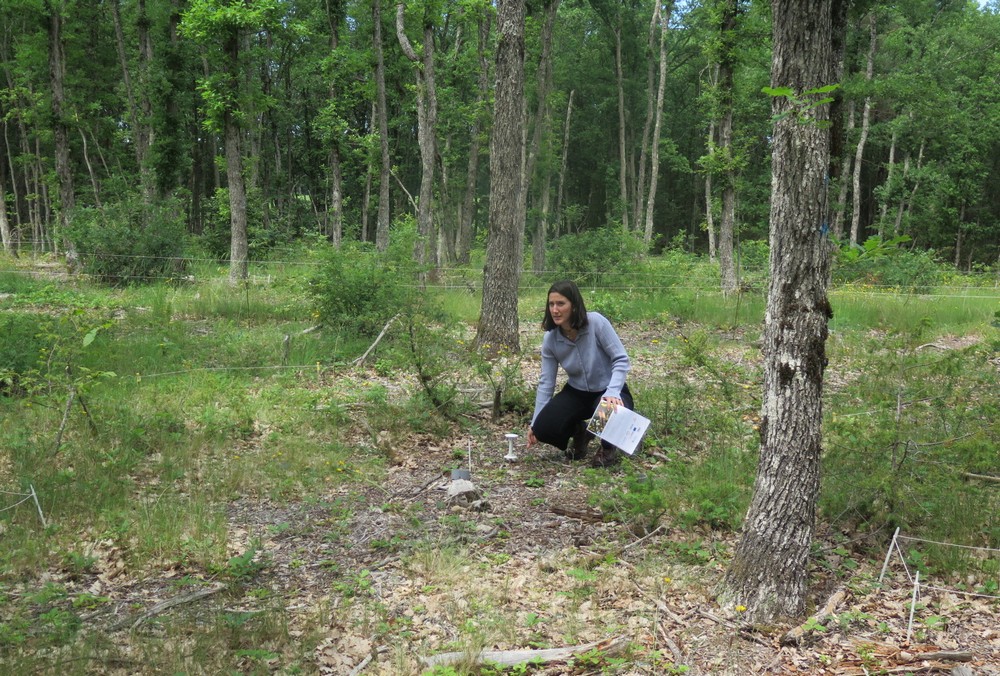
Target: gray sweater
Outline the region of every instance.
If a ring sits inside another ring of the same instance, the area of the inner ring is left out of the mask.
[[[541,349],[541,370],[532,422],[554,394],[558,366],[562,366],[568,377],[568,384],[576,389],[589,392],[603,392],[603,396],[619,398],[630,367],[630,361],[620,339],[609,321],[602,315],[596,312],[588,312],[588,325],[580,330],[575,341],[567,339],[558,328],[547,331],[543,338]]]

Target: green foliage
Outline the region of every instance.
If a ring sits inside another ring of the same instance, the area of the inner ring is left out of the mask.
[[[293,224],[282,221],[270,221],[264,217],[266,208],[261,191],[252,189],[247,192],[247,238],[249,258],[256,261],[262,259],[274,248],[290,244],[298,233]],[[228,188],[218,188],[211,199],[207,201],[203,230],[202,234],[197,237],[196,244],[209,256],[219,261],[227,261],[231,253],[231,211]]]
[[[0,333],[4,338],[0,343],[0,394],[18,394],[22,392],[21,380],[24,374],[37,367],[43,344],[38,323],[39,317],[35,314],[25,314],[6,312],[0,315]]]
[[[74,214],[67,235],[75,244],[84,272],[103,282],[113,284],[147,284],[166,279],[177,279],[185,273],[186,263],[183,257],[186,237],[183,208],[179,203],[167,200],[146,206],[137,195],[118,202],[107,204],[101,208],[81,207]]]
[[[346,243],[339,249],[331,248],[322,255],[318,270],[309,283],[308,291],[322,320],[350,332],[354,331],[371,336],[377,335],[389,320],[398,315],[406,316],[413,313],[421,299],[417,277],[418,267],[413,258],[414,231],[407,227],[398,231],[400,235],[385,252],[378,252],[368,243]]]
[[[845,245],[837,250],[836,262],[833,269],[833,278],[836,283],[852,283],[914,293],[927,293],[941,281],[941,267],[934,259],[934,251],[908,250],[900,247],[911,239],[905,235],[885,241],[877,237],[868,238],[862,245]]]
[[[599,283],[613,284],[622,280],[629,280],[637,262],[646,252],[645,243],[634,233],[623,232],[620,228],[604,227],[575,234],[565,235],[552,242],[546,258],[548,266],[555,276],[575,280],[579,285]]]

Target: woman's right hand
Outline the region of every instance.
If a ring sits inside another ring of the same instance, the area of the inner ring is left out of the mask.
[[[527,439],[526,448],[530,448],[532,446],[537,442],[533,429],[529,427],[526,435]]]

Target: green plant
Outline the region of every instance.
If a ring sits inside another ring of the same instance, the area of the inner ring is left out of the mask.
[[[167,200],[148,204],[140,195],[131,195],[121,200],[104,204],[101,208],[77,207],[67,233],[77,247],[79,259],[84,271],[100,281],[112,284],[149,284],[163,280],[177,279],[185,274],[186,262],[184,255],[186,232],[183,209],[177,201]]]
[[[619,228],[605,227],[574,234],[564,235],[551,243],[546,260],[554,276],[573,279],[580,285],[601,283],[608,284],[614,282],[617,274],[631,269],[637,259],[645,253],[646,247],[642,239],[634,233],[626,232]]]
[[[414,230],[409,225],[398,229],[390,247],[381,253],[368,243],[345,242],[341,248],[330,247],[323,252],[315,275],[309,280],[307,291],[313,301],[316,312],[321,319],[348,331],[356,331],[368,336],[375,336],[398,315],[409,316],[421,300],[417,276],[419,269],[413,258]]]

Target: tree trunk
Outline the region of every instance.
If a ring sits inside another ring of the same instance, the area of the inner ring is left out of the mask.
[[[655,0],[647,37],[647,66],[646,81],[647,102],[646,113],[639,148],[639,161],[635,193],[635,200],[631,207],[637,219],[641,219],[644,213],[644,206],[647,198],[645,193],[648,158],[649,141],[652,131],[656,99],[653,95],[656,84],[657,63],[653,57],[656,40],[656,33],[659,28],[661,11],[661,1]],[[641,220],[637,220],[636,229],[641,232],[645,232],[645,223]]]
[[[383,251],[388,247],[390,222],[390,191],[391,163],[389,149],[385,72],[382,35],[381,0],[373,0],[372,14],[374,30],[373,41],[376,59],[376,92],[377,114],[380,148],[379,197],[376,223],[375,242],[377,251]]]
[[[434,234],[433,209],[433,194],[436,151],[436,125],[437,107],[434,80],[434,36],[431,18],[424,14],[424,40],[422,57],[417,54],[405,33],[404,4],[398,2],[396,17],[397,38],[407,58],[416,65],[418,137],[421,159],[421,182],[417,210],[418,236],[416,258],[421,265],[432,263],[432,253],[436,250]]]
[[[519,351],[517,295],[522,263],[522,247],[524,223],[524,201],[519,193],[522,188],[521,173],[523,169],[525,12],[525,0],[499,0],[497,15],[496,79],[493,128],[490,147],[490,187],[489,230],[483,284],[482,304],[477,333],[477,343],[481,349],[494,353],[504,350]]]
[[[621,42],[621,31],[620,18],[618,23],[612,28],[615,42],[615,64],[618,101],[619,135],[619,160],[620,166],[619,177],[622,227],[625,232],[629,230],[626,146],[625,111],[625,100]]]
[[[842,154],[842,163],[839,174],[839,193],[833,216],[833,224],[832,228],[834,237],[839,240],[843,237],[846,207],[849,190],[849,184],[846,178],[851,172],[852,154],[844,150]],[[847,135],[854,131],[856,114],[854,101],[849,101],[848,108]]]
[[[248,246],[246,186],[243,173],[242,130],[237,120],[236,112],[228,105],[223,115],[223,123],[227,184],[229,196],[231,229],[231,246],[229,279],[232,284],[248,279]],[[239,65],[240,35],[237,29],[233,28],[225,41],[224,48],[230,91],[235,93],[239,87]]]
[[[562,144],[560,168],[557,185],[557,193],[554,214],[555,212],[556,225],[555,236],[561,235],[561,226],[563,222],[562,213],[562,205],[564,194],[565,176],[567,171],[570,127],[575,90],[571,90],[568,97],[564,127],[563,139]]]
[[[68,237],[71,213],[75,205],[75,192],[72,168],[70,162],[69,130],[66,119],[64,83],[65,79],[65,57],[62,33],[63,21],[61,1],[58,7],[53,5],[52,0],[46,0],[45,4],[49,20],[49,57],[50,83],[52,92],[53,136],[55,151],[55,167],[59,188],[60,203],[58,213],[60,228],[59,237],[63,238],[68,261],[72,267],[78,263],[75,247]],[[53,244],[57,242],[59,238],[53,237]]]
[[[342,176],[340,138],[337,134],[331,135],[328,161],[329,199],[326,216],[327,224],[327,236],[335,248],[340,248],[343,234],[343,181]],[[343,20],[344,6],[341,1],[327,2],[327,17],[329,24],[331,53],[335,53],[339,46],[339,35],[340,25]],[[331,81],[329,93],[329,99],[331,103],[336,101],[338,97],[338,92],[336,84],[336,74],[330,73]]]
[[[660,162],[660,146],[667,65],[666,37],[674,2],[670,0],[662,10],[657,10],[660,16],[659,69],[659,78],[657,88],[656,105],[654,113],[654,126],[652,138],[652,147],[650,163],[650,180],[649,189],[645,206],[644,227],[643,232],[646,245],[651,245],[654,226],[654,208],[658,185]]]
[[[870,128],[871,102],[871,95],[865,97],[862,115],[861,130],[855,154],[852,188],[852,219],[850,235],[850,242],[853,245],[858,243],[860,224],[861,196],[861,174],[863,154]],[[876,45],[876,26],[874,12],[869,12],[870,43],[867,60],[866,73],[866,82],[870,83],[873,78],[874,60]]]
[[[826,184],[829,160],[828,104],[793,112],[794,101],[789,97],[773,97],[772,109],[775,119],[772,156],[773,168],[770,226],[770,277],[764,335],[764,395],[760,430],[761,448],[754,493],[739,543],[725,577],[720,602],[726,605],[744,605],[751,623],[768,623],[778,618],[800,616],[805,608],[808,557],[813,536],[819,485],[823,376],[826,363],[825,344],[831,312],[826,290],[831,244],[818,229],[828,216]],[[773,32],[772,87],[790,87],[798,97],[813,98],[803,92],[829,84],[834,69],[833,40],[844,15],[837,0],[772,0]]]
[[[734,50],[737,9],[736,0],[726,0],[723,4],[720,29],[722,48],[720,52],[718,81],[721,110],[719,129],[719,145],[726,162],[723,178],[719,240],[719,255],[722,293],[727,296],[736,290],[737,284],[734,251],[735,225],[735,181],[734,152],[732,139],[733,125],[733,100],[735,57]]]
[[[553,27],[560,0],[551,0],[545,9],[545,21],[543,25],[541,37],[542,48],[537,71],[536,95],[538,99],[532,140],[527,153],[526,166],[522,188],[522,197],[526,198],[530,193],[533,183],[538,156],[541,151],[542,142],[547,132],[549,115],[548,106],[548,94],[552,77],[552,59],[551,48]],[[532,240],[532,270],[541,270],[540,258],[544,260],[545,228],[539,219]]]
[[[13,233],[8,219],[7,210],[7,201],[6,168],[0,168],[0,239],[5,253],[12,256],[16,256],[16,248],[14,244]],[[5,153],[9,150],[4,142]]]
[[[878,230],[878,236],[883,239],[885,235],[885,221],[887,216],[888,202],[894,187],[893,183],[895,168],[895,157],[897,144],[898,130],[894,127],[891,139],[887,167],[887,174],[880,201],[880,208]]]

